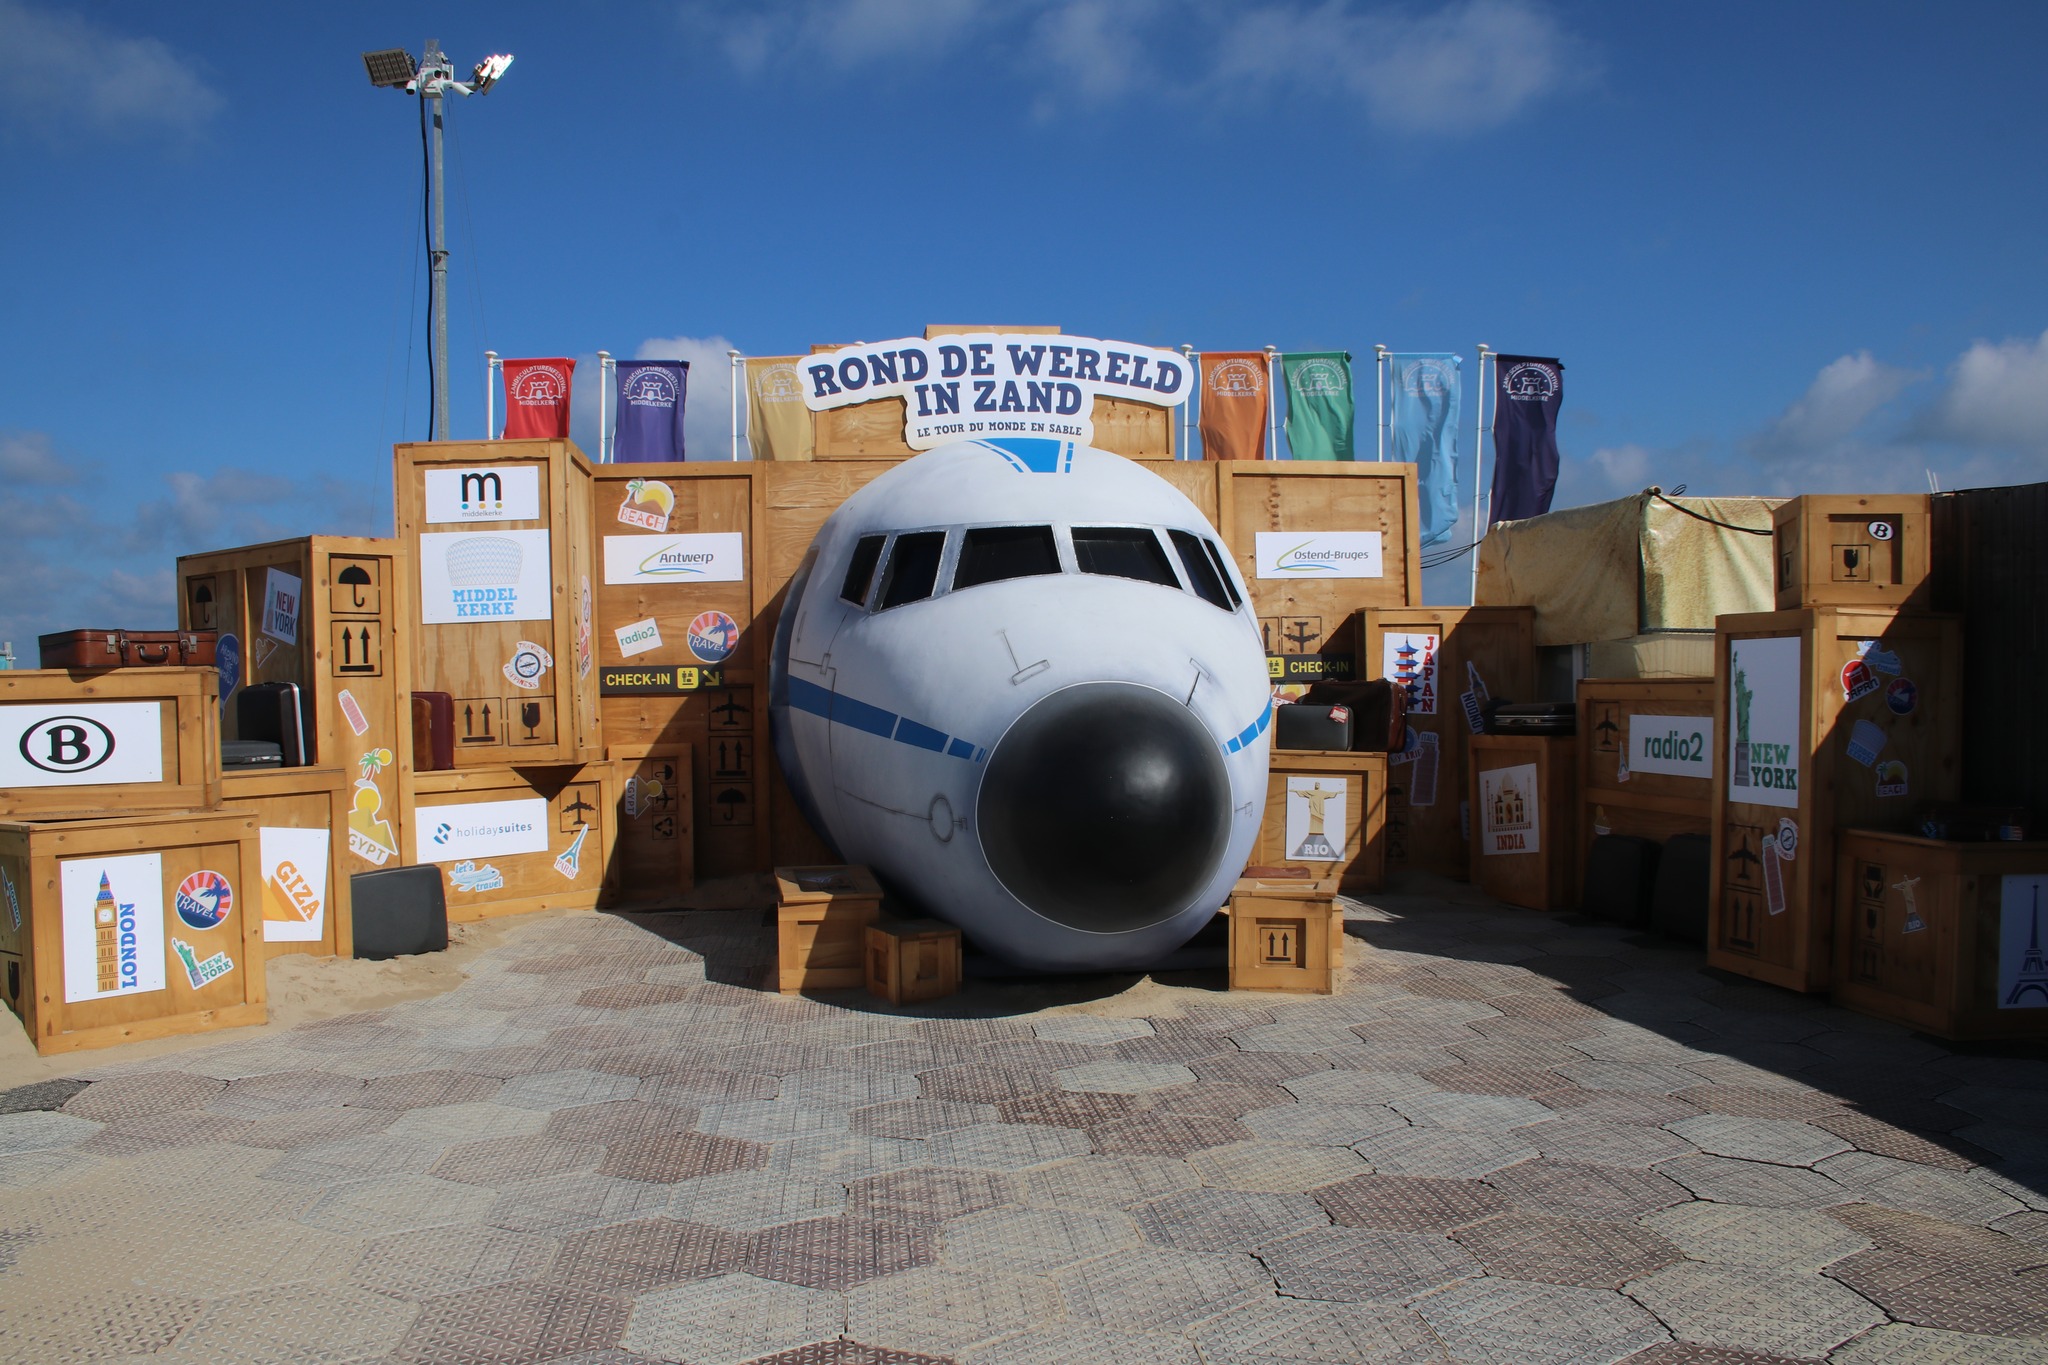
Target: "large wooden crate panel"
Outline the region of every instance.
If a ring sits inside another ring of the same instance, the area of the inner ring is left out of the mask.
[[[556,908],[586,909],[609,903],[618,885],[614,861],[619,801],[615,763],[604,761],[585,765],[535,768],[459,769],[416,775],[414,818],[406,833],[406,862],[435,864],[442,870],[449,920],[461,921]]]
[[[329,766],[229,773],[223,777],[223,809],[253,814],[259,825],[261,893],[251,905],[260,909],[261,937],[266,958],[295,953],[322,956],[350,955],[353,945],[350,868],[346,863],[353,773]]]
[[[1252,861],[1256,876],[1271,877],[1283,869],[1313,879],[1335,878],[1344,891],[1379,890],[1385,879],[1385,794],[1387,783],[1386,754],[1331,751],[1293,751],[1272,750],[1266,805]]]
[[[1579,827],[1580,869],[1593,839],[1607,833],[1663,841],[1681,833],[1708,835],[1711,825],[1711,784],[1716,762],[1712,680],[1707,679],[1585,679],[1578,683]]]
[[[672,905],[695,885],[691,746],[684,744],[607,746],[607,757],[617,768],[617,837],[614,864],[617,875],[616,905]]]
[[[1566,908],[1576,903],[1578,858],[1576,780],[1576,740],[1572,737],[1484,735],[1472,739],[1469,760],[1473,832],[1472,879],[1476,885],[1508,904],[1541,910]]]
[[[1929,496],[1925,495],[1804,495],[1781,504],[1772,515],[1776,606],[1783,611],[1827,604],[1885,608],[1924,608],[1932,606]]]
[[[0,670],[0,819],[71,819],[120,813],[203,809],[218,805],[220,790],[219,712],[216,671],[211,668],[153,667],[111,670]]]

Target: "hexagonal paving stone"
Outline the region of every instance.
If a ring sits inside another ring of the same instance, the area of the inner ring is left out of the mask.
[[[542,1132],[548,1137],[599,1147],[624,1138],[656,1134],[678,1133],[690,1130],[697,1112],[694,1108],[681,1108],[636,1099],[601,1103],[560,1110],[548,1115]]]
[[[841,1109],[914,1099],[920,1094],[920,1085],[914,1073],[890,1070],[850,1070],[842,1065],[833,1068],[798,1071],[784,1077],[778,1098],[791,1103]]]
[[[1337,1224],[1409,1232],[1444,1232],[1510,1208],[1507,1199],[1488,1185],[1475,1181],[1366,1174],[1309,1192]]]
[[[1438,1092],[1396,1098],[1388,1102],[1391,1108],[1417,1125],[1457,1131],[1496,1132],[1519,1128],[1554,1117],[1554,1111],[1532,1101],[1512,1097]]]
[[[1484,1266],[1487,1274],[1505,1278],[1591,1288],[1619,1289],[1630,1280],[1678,1261],[1683,1255],[1679,1247],[1654,1231],[1624,1223],[1511,1212],[1452,1231],[1451,1236]]]
[[[1260,1137],[1305,1145],[1325,1145],[1347,1147],[1366,1138],[1408,1127],[1407,1121],[1387,1106],[1333,1106],[1287,1103],[1251,1110],[1238,1120]]]
[[[1149,1111],[1093,1126],[1088,1131],[1097,1152],[1122,1153],[1184,1157],[1194,1151],[1254,1137],[1250,1130],[1234,1120],[1220,1117]]]
[[[383,1355],[399,1343],[419,1311],[416,1306],[351,1284],[294,1284],[243,1294],[216,1302],[180,1336],[176,1356],[185,1359],[233,1360],[251,1365],[291,1365],[354,1361]]]
[[[539,1132],[548,1125],[547,1112],[491,1103],[459,1103],[415,1109],[406,1112],[382,1130],[392,1137],[437,1142],[444,1146],[496,1137],[525,1135]]]
[[[1606,1121],[1582,1116],[1576,1111],[1568,1111],[1567,1116],[1528,1126],[1517,1135],[1535,1144],[1542,1156],[1552,1159],[1587,1164],[1646,1168],[1693,1150],[1689,1143],[1670,1132],[1643,1124]]]
[[[683,1107],[693,1107],[709,1104],[771,1099],[779,1093],[780,1080],[774,1076],[751,1072],[730,1071],[707,1067],[682,1069],[646,1079],[637,1095],[641,1100]]]
[[[669,1185],[610,1177],[593,1172],[571,1172],[505,1185],[485,1216],[486,1223],[514,1230],[562,1234],[659,1214],[667,1207],[671,1194]]]
[[[1841,1101],[1820,1093],[1716,1084],[1707,1084],[1674,1092],[1674,1097],[1708,1112],[1745,1117],[1790,1120],[1808,1120],[1841,1111]]]
[[[1850,1150],[1850,1144],[1826,1130],[1798,1121],[1761,1119],[1718,1114],[1707,1114],[1667,1124],[1668,1130],[1704,1152],[1718,1156],[1796,1167],[1810,1167],[1832,1155]]]
[[[346,1102],[352,1107],[378,1108],[401,1111],[430,1106],[490,1101],[504,1084],[500,1079],[452,1069],[437,1069],[367,1078],[358,1092]]]
[[[1141,1244],[1134,1220],[1120,1212],[1069,1209],[1013,1208],[989,1210],[946,1223],[941,1233],[940,1258],[944,1263],[967,1269],[991,1269],[1005,1274],[1041,1275],[1085,1259]]]
[[[914,1168],[863,1177],[846,1185],[847,1211],[896,1221],[938,1223],[1011,1202],[1010,1176],[993,1171]]]
[[[1686,1090],[1698,1084],[1698,1077],[1680,1067],[1659,1063],[1586,1060],[1582,1062],[1560,1064],[1553,1068],[1560,1075],[1585,1089],[1636,1091],[1669,1094]]]
[[[1644,1347],[1669,1338],[1664,1328],[1638,1305],[1617,1292],[1490,1278],[1467,1281],[1420,1301],[1414,1308],[1458,1361],[1477,1365],[1609,1365]]]
[[[543,1278],[561,1245],[555,1238],[486,1226],[452,1225],[391,1235],[365,1243],[347,1278],[363,1287],[401,1298],[420,1299],[496,1284]]]
[[[1839,1348],[1830,1358],[1833,1365],[2048,1365],[2048,1342],[2004,1340],[1895,1323],[1883,1325]]]
[[[941,1131],[970,1126],[997,1118],[997,1107],[993,1105],[924,1098],[886,1102],[854,1109],[849,1114],[850,1126],[854,1131],[873,1136],[900,1138],[922,1138]],[[1029,1121],[1005,1116],[1004,1122]]]
[[[940,1165],[976,1169],[1015,1170],[1089,1152],[1091,1144],[1087,1135],[1081,1131],[1033,1124],[981,1124],[933,1135],[926,1143],[932,1163]]]
[[[1973,1165],[1995,1162],[1996,1158],[1960,1133],[1937,1135],[1915,1131],[1868,1113],[1847,1112],[1817,1117],[1812,1123],[1863,1151],[1923,1165],[1963,1171]],[[2039,1139],[2031,1132],[2026,1136],[2030,1145]]]
[[[428,1299],[420,1305],[419,1314],[392,1356],[399,1360],[434,1365],[453,1360],[514,1363],[541,1361],[617,1345],[628,1307],[619,1300],[585,1291],[531,1281],[490,1286]]]
[[[493,1098],[494,1103],[511,1107],[549,1111],[631,1098],[641,1085],[639,1078],[580,1068],[537,1073],[508,1080]]]
[[[1154,1036],[1155,1031],[1151,1022],[1143,1018],[1117,1018],[1077,1014],[1040,1015],[1030,1021],[1036,1038],[1045,1041],[1105,1045],[1131,1039]]]
[[[1854,1200],[1855,1193],[1815,1170],[1777,1166],[1704,1155],[1677,1158],[1658,1164],[1657,1171],[1684,1186],[1696,1197],[1716,1202],[1778,1208],[1821,1208]]]
[[[631,1136],[608,1142],[598,1173],[625,1179],[669,1183],[728,1171],[759,1168],[768,1163],[770,1148],[754,1142],[693,1132]]]
[[[1332,1069],[1329,1060],[1317,1054],[1240,1052],[1226,1044],[1224,1050],[1186,1062],[1187,1067],[1203,1081],[1228,1084],[1280,1084],[1286,1081]]]
[[[1187,1159],[1208,1185],[1242,1190],[1296,1193],[1342,1180],[1370,1170],[1364,1158],[1347,1148],[1331,1146],[1302,1146],[1263,1139],[1214,1147],[1192,1153]]]
[[[730,1104],[706,1105],[698,1111],[694,1127],[703,1133],[768,1143],[792,1140],[821,1133],[843,1132],[849,1128],[849,1116],[844,1109],[804,1107],[779,1098],[767,1101],[743,1101]]]
[[[1233,1253],[1206,1253],[1151,1247],[1081,1262],[1054,1275],[1072,1318],[1122,1330],[1154,1331],[1181,1328],[1249,1299],[1272,1295],[1271,1275],[1251,1256]]]
[[[302,1223],[331,1232],[375,1236],[447,1224],[482,1222],[497,1196],[490,1190],[421,1175],[381,1179],[368,1179],[327,1189],[300,1218]]]
[[[2015,1218],[2038,1216],[2033,1214],[2013,1215],[1998,1221],[1999,1231],[1872,1204],[1857,1203],[1831,1208],[1826,1216],[1874,1242],[1878,1247],[1941,1259],[1983,1261],[2017,1268],[2038,1263],[2040,1258],[2026,1238],[2009,1235]]]
[[[316,1070],[294,1070],[236,1079],[205,1103],[209,1112],[236,1117],[259,1118],[272,1115],[345,1104],[362,1090],[365,1083],[359,1078]]]
[[[1253,1110],[1297,1104],[1288,1091],[1276,1086],[1207,1082],[1198,1082],[1149,1093],[1142,1098],[1152,1107],[1163,1113],[1194,1117],[1215,1117],[1236,1120]]]
[[[1739,1350],[1673,1341],[1650,1346],[1627,1357],[1623,1365],[1799,1365],[1790,1358],[1763,1351]]]
[[[1382,1173],[1455,1179],[1476,1178],[1536,1157],[1536,1150],[1516,1134],[1459,1133],[1413,1127],[1377,1135],[1353,1145],[1354,1149]]]
[[[1642,1226],[1667,1237],[1693,1260],[1781,1271],[1815,1270],[1870,1246],[1870,1239],[1851,1230],[1828,1214],[1812,1210],[1755,1207],[1694,1201],[1652,1213],[1641,1219]]]
[[[1283,1087],[1303,1102],[1327,1105],[1387,1105],[1397,1100],[1436,1092],[1436,1086],[1418,1076],[1402,1073],[1332,1070],[1299,1076],[1282,1082]]]
[[[1135,1095],[1195,1082],[1196,1074],[1183,1065],[1168,1063],[1147,1063],[1122,1060],[1101,1060],[1082,1065],[1063,1068],[1054,1073],[1061,1088],[1073,1091]]]
[[[1477,1262],[1458,1245],[1440,1236],[1369,1229],[1328,1227],[1297,1233],[1265,1243],[1256,1254],[1274,1277],[1282,1294],[1297,1298],[1360,1302],[1406,1301],[1453,1282],[1481,1273]]]
[[[1004,1100],[1058,1088],[1051,1070],[1005,1067],[982,1063],[975,1063],[941,1068],[917,1073],[924,1097],[975,1103],[993,1104]]]
[[[1859,1253],[1828,1266],[1827,1275],[1876,1303],[1894,1318],[1932,1328],[2000,1336],[2041,1336],[2048,1333],[2048,1277],[2035,1268],[2016,1274],[2010,1265],[1964,1258],[1940,1258],[1879,1248]]]
[[[934,1355],[958,1355],[980,1343],[991,1342],[1059,1317],[1059,1295],[1050,1282],[1039,1278],[964,1271],[947,1266],[930,1266],[865,1283],[846,1297],[847,1331],[856,1338]]]
[[[201,1108],[226,1089],[226,1081],[184,1072],[174,1071],[97,1080],[64,1101],[62,1111],[81,1119],[106,1122],[116,1119]]]
[[[1017,1199],[1032,1206],[1098,1208],[1107,1206],[1130,1207],[1151,1198],[1199,1186],[1200,1178],[1183,1159],[1139,1154],[1107,1154],[1072,1158],[1023,1171],[1012,1177]]]
[[[1745,1350],[1761,1350],[1794,1357],[1819,1357],[1886,1318],[1867,1299],[1820,1275],[1684,1262],[1633,1283],[1628,1293],[1655,1313],[1681,1340]]]
[[[1297,1231],[1327,1225],[1328,1218],[1321,1206],[1307,1195],[1250,1192],[1203,1187],[1169,1195],[1133,1207],[1131,1211],[1147,1241],[1188,1251],[1249,1251],[1264,1242]]]
[[[735,1273],[643,1294],[635,1302],[620,1345],[650,1357],[699,1365],[734,1365],[832,1337],[844,1328],[844,1301],[841,1295]]]
[[[703,1278],[735,1267],[741,1247],[740,1236],[727,1230],[661,1217],[607,1225],[566,1235],[548,1282],[628,1298],[639,1292],[675,1282]]]
[[[1701,1109],[1679,1098],[1645,1092],[1591,1091],[1568,1085],[1558,1089],[1537,1091],[1531,1097],[1567,1117],[1592,1121],[1654,1126],[1698,1114]]]
[[[1538,1159],[1494,1172],[1485,1179],[1518,1206],[1526,1210],[1560,1216],[1629,1221],[1651,1211],[1688,1200],[1687,1189],[1657,1172]]]
[[[205,1300],[332,1275],[336,1265],[352,1260],[362,1244],[357,1240],[294,1222],[275,1220],[224,1227],[209,1226],[140,1245],[130,1267],[136,1284],[183,1298]]]
[[[1856,1193],[1856,1197],[1875,1203],[1964,1223],[1986,1224],[2020,1209],[2022,1204],[1983,1181],[1955,1171],[1938,1170],[1858,1151],[1832,1157],[1814,1169]]]
[[[996,1105],[994,1117],[1007,1124],[1036,1124],[1053,1127],[1081,1129],[1127,1117],[1151,1107],[1156,1097],[1095,1091],[1056,1090],[1002,1101]]]
[[[544,1132],[458,1144],[439,1149],[429,1174],[463,1183],[500,1188],[524,1179],[579,1170],[594,1170],[604,1156],[601,1146],[551,1137]]]
[[[1391,1306],[1276,1298],[1252,1300],[1187,1328],[1209,1365],[1348,1365],[1369,1360],[1377,1365],[1443,1365],[1448,1359],[1439,1340],[1412,1311]]]
[[[935,1239],[929,1226],[907,1221],[880,1220],[858,1215],[845,1215],[779,1225],[749,1236],[736,1268],[766,1278],[822,1289],[845,1290],[873,1279],[928,1264],[935,1258]]]
[[[846,1208],[846,1189],[838,1183],[807,1180],[800,1176],[765,1170],[743,1170],[695,1178],[674,1184],[667,1212],[671,1218],[748,1233],[780,1224],[839,1214]]]

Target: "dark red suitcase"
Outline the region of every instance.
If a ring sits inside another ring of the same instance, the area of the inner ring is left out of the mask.
[[[450,693],[422,691],[412,693],[413,760],[415,771],[441,771],[454,768],[453,697]]]
[[[39,636],[40,666],[46,669],[102,669],[149,666],[214,666],[215,660],[216,631],[160,631],[74,630]]]

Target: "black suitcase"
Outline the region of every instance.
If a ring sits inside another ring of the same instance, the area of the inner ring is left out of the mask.
[[[1708,886],[1711,868],[1711,845],[1707,834],[1677,834],[1665,843],[1660,857],[1652,896],[1649,927],[1659,933],[1694,944],[1705,945],[1708,935]]]
[[[1325,680],[1311,685],[1302,696],[1301,701],[1328,705],[1343,705],[1353,712],[1353,750],[1363,752],[1397,752],[1405,745],[1407,692],[1388,680],[1343,681]]]
[[[414,865],[355,874],[350,878],[353,915],[353,957],[364,959],[380,959],[444,950],[447,945],[447,918],[441,869],[434,865]]]
[[[283,768],[309,766],[315,759],[314,745],[302,706],[298,684],[289,682],[267,682],[243,686],[236,695],[238,736],[242,741],[265,741],[279,746]]]
[[[1652,901],[1659,858],[1659,847],[1654,841],[1634,836],[1609,834],[1597,836],[1588,849],[1581,908],[1600,918],[1633,927],[1644,924]]]
[[[255,769],[275,769],[284,767],[281,747],[273,742],[257,740],[223,740],[222,745],[222,767],[224,771],[245,771]]]
[[[1283,750],[1351,751],[1353,743],[1353,715],[1346,706],[1309,703],[1287,703],[1276,707],[1273,748]]]
[[[1486,733],[1500,735],[1544,736],[1549,737],[1574,735],[1576,731],[1576,708],[1574,703],[1550,702],[1524,703],[1490,702],[1483,713]]]

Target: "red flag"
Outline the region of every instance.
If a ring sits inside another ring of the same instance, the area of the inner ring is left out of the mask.
[[[1268,411],[1269,357],[1263,352],[1210,352],[1199,355],[1202,383],[1199,427],[1205,460],[1237,459],[1256,460],[1265,457]]]
[[[561,439],[569,436],[571,383],[576,361],[568,358],[541,358],[537,359],[505,359],[502,363],[507,405],[503,437],[507,439]]]

